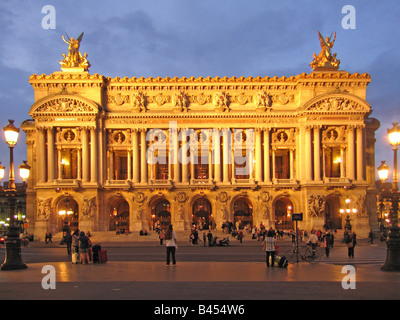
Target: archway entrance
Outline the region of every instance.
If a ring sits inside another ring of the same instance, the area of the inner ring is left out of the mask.
[[[275,228],[278,230],[287,230],[294,229],[294,225],[292,220],[291,219],[291,215],[293,211],[293,204],[292,202],[289,198],[283,197],[277,200],[275,204]]]
[[[76,201],[70,197],[66,197],[60,200],[57,206],[57,211],[59,219],[58,220],[58,230],[65,232],[69,230],[72,232],[79,228],[79,207]]]
[[[154,206],[152,206],[152,221],[153,229],[166,229],[171,223],[171,213],[170,204],[168,200],[164,199],[161,199],[156,202]]]
[[[340,213],[340,201],[338,196],[332,196],[326,199],[325,208],[325,228],[334,229],[342,229],[342,217]]]
[[[112,231],[121,230],[121,229],[125,231],[129,230],[129,206],[128,202],[122,199],[120,199],[114,201],[111,206],[109,230]]]
[[[196,200],[195,200],[192,207],[192,222],[198,229],[202,230],[207,229],[211,229],[213,225],[215,223],[212,217],[212,210],[211,203],[205,198],[200,198]]]
[[[234,219],[234,224],[238,229],[249,228],[249,230],[251,230],[253,225],[252,206],[251,202],[248,200],[244,198],[240,198],[236,199],[233,205]]]

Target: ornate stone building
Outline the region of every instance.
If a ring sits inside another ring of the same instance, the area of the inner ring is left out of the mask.
[[[73,226],[86,231],[104,231],[124,227],[132,231],[151,228],[156,222],[172,223],[176,230],[188,230],[194,222],[215,223],[218,229],[227,220],[242,225],[263,225],[279,228],[292,228],[291,213],[303,213],[300,229],[322,228],[328,220],[334,228],[343,229],[345,221],[339,210],[345,207],[345,199],[350,198],[357,212],[350,217],[353,228],[361,234],[376,226],[376,208],[374,136],[380,122],[369,117],[372,111],[366,99],[366,89],[371,80],[368,74],[350,74],[332,65],[316,66],[312,72],[289,77],[192,78],[110,78],[97,74],[92,75],[78,63],[63,67],[62,71],[46,75],[32,75],[29,80],[34,89],[35,100],[28,113],[32,117],[21,125],[27,136],[27,157],[32,169],[27,192],[27,214],[34,233],[40,237],[47,231],[60,232],[65,219]]]

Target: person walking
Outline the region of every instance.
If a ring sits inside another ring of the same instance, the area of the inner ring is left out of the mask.
[[[354,249],[357,242],[356,241],[356,234],[353,232],[349,232],[348,237],[346,242],[348,249],[348,257],[354,259]]]
[[[67,254],[70,255],[71,255],[72,241],[72,236],[70,231],[68,230],[65,236],[65,240],[64,240],[67,246]]]
[[[268,268],[270,266],[269,259],[271,256],[271,266],[274,267],[275,252],[276,240],[274,236],[274,232],[270,230],[271,231],[268,231],[267,235],[264,241],[263,242],[263,248],[266,252],[266,262]]]
[[[172,257],[172,261],[174,267],[176,264],[176,260],[175,255],[177,247],[177,240],[176,233],[173,229],[173,225],[169,225],[168,229],[165,234],[166,246],[166,255],[167,253],[166,265],[169,267],[171,255]]]
[[[313,231],[312,229],[311,234],[307,243],[309,245],[311,245],[312,249],[312,254],[313,258],[315,256],[315,252],[316,248],[318,245],[318,238],[314,229]]]
[[[324,245],[325,249],[326,257],[329,258],[329,255],[332,242],[332,239],[330,231],[328,230],[324,236]]]
[[[372,229],[371,229],[368,235],[368,240],[369,238],[368,242],[372,244],[373,244],[374,237],[374,233],[373,233]]]

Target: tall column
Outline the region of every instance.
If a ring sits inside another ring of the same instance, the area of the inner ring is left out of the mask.
[[[314,126],[314,181],[319,182],[321,181],[321,176],[320,171],[321,173],[320,166],[320,130],[319,126]]]
[[[305,147],[304,151],[305,157],[305,168],[306,178],[306,182],[308,182],[312,180],[312,161],[311,136],[311,128],[310,126],[306,126],[305,131]]]
[[[82,178],[82,153],[81,148],[78,148],[77,151],[77,180],[81,180]]]
[[[348,165],[348,169],[347,171],[348,175],[347,177],[352,180],[355,180],[355,146],[354,127],[352,126],[348,126],[348,132],[347,130],[348,140],[348,154],[347,158],[348,160],[347,167]]]
[[[42,183],[46,182],[46,151],[45,149],[46,145],[46,141],[44,128],[37,128],[38,138],[38,151],[37,160],[39,176],[38,183]]]
[[[363,181],[364,179],[364,162],[365,164],[364,155],[365,155],[364,150],[364,141],[363,132],[363,128],[361,125],[357,127],[356,133],[357,137],[357,180],[359,181]]]
[[[189,162],[187,158],[187,149],[188,145],[187,138],[187,129],[183,129],[181,132],[181,138],[182,142],[181,153],[182,173],[182,183],[188,184],[187,183],[189,182],[188,175],[188,168]]]
[[[89,148],[88,135],[87,128],[81,128],[81,132],[82,150],[82,182],[89,182]]]
[[[47,130],[47,164],[48,172],[47,177],[48,177],[47,181],[48,183],[52,183],[54,182],[55,164],[55,151],[54,136],[53,129],[54,128],[50,127]]]
[[[220,149],[221,147],[220,142],[220,138],[219,129],[214,129],[213,134],[213,141],[214,161],[214,167],[215,171],[214,178],[216,182],[220,182],[221,180],[221,169],[220,171],[221,165],[221,158]]]
[[[230,137],[229,133],[229,129],[223,129],[223,182],[229,182],[229,149],[230,143],[229,139]]]
[[[132,179],[132,158],[131,160],[132,150],[129,148],[128,147],[127,154],[127,180],[131,181]]]
[[[272,150],[272,179],[276,179],[276,164],[275,153],[276,149],[274,147]]]
[[[141,159],[140,165],[141,169],[141,183],[147,183],[148,181],[147,173],[148,175],[147,169],[147,165],[146,154],[147,150],[146,133],[146,129],[141,129],[140,134],[141,141],[140,145]]]
[[[256,159],[255,179],[255,180],[260,183],[262,180],[262,150],[261,133],[261,129],[256,129],[255,135],[256,145],[256,151],[255,149],[256,155],[255,153]]]
[[[340,178],[344,178],[345,176],[345,150],[343,146],[340,149],[341,158],[340,167]]]
[[[173,138],[173,157],[174,163],[173,161],[174,169],[174,178],[173,176],[174,182],[180,182],[180,163],[178,155],[179,155],[179,148],[178,129],[176,129],[176,133],[174,133]]]
[[[59,148],[61,147],[57,148],[57,150],[58,158],[57,156],[58,162],[57,160],[58,168],[58,172],[57,179],[60,180],[62,179],[62,164],[61,159],[62,161],[61,156],[61,148]]]
[[[91,139],[89,140],[91,141],[90,146],[90,181],[93,183],[97,183],[98,177],[98,164],[100,161],[100,159],[98,159],[98,152],[97,135],[97,131],[96,127],[91,127],[90,130]]]
[[[271,182],[270,167],[270,130],[271,129],[268,128],[264,129],[264,181],[267,182]]]
[[[140,156],[139,152],[138,135],[138,130],[133,130],[132,135],[132,158],[133,162],[132,171],[132,179],[134,183],[139,183],[140,169],[140,160],[139,162]]]
[[[290,159],[290,180],[293,180],[294,178],[294,149],[290,149],[289,151]]]
[[[113,180],[115,179],[114,172],[114,153],[112,149],[111,148],[108,152],[109,162],[109,180]]]

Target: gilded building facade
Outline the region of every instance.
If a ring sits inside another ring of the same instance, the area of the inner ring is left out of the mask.
[[[371,80],[368,74],[351,74],[334,66],[315,67],[311,72],[289,77],[236,77],[112,78],[89,73],[86,67],[64,64],[62,70],[48,75],[32,75],[29,80],[34,90],[35,100],[29,111],[30,118],[21,125],[27,136],[27,159],[32,168],[27,191],[27,214],[32,230],[39,238],[49,231],[54,233],[61,230],[66,219],[72,227],[87,231],[110,231],[122,227],[134,232],[151,228],[156,223],[172,223],[176,230],[189,230],[193,223],[215,224],[219,229],[226,220],[242,226],[263,225],[283,229],[293,228],[292,213],[304,213],[299,225],[302,229],[321,228],[328,222],[333,228],[342,229],[346,222],[340,211],[348,197],[357,212],[351,215],[351,223],[356,232],[363,233],[377,227],[375,177],[375,131],[380,126],[377,120],[369,117],[372,111],[366,99],[366,89]]]

